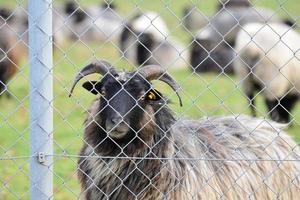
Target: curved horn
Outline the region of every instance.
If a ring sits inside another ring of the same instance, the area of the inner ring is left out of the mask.
[[[172,77],[167,73],[165,69],[160,66],[156,65],[148,65],[139,69],[139,74],[149,81],[154,80],[159,80],[164,82],[168,84],[176,93],[176,96],[177,94],[179,101],[181,107],[182,105],[182,101],[180,96],[178,92],[180,88],[180,87]]]
[[[104,76],[105,74],[110,73],[114,75],[118,73],[117,72],[111,64],[106,61],[102,60],[98,60],[100,61],[96,61],[86,66],[79,72],[75,78],[72,86],[70,92],[69,97],[71,96],[76,85],[82,78],[90,74],[97,73],[98,73]]]

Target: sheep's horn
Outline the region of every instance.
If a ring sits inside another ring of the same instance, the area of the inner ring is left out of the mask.
[[[156,65],[148,65],[139,69],[139,74],[140,74],[146,79],[149,81],[154,80],[158,80],[162,81],[166,83],[175,91],[177,95],[179,100],[180,106],[182,106],[182,101],[180,96],[178,92],[180,88],[180,87],[172,77],[167,73],[165,69],[160,66]]]
[[[101,74],[103,76],[108,73],[110,73],[114,75],[118,73],[117,72],[111,64],[106,61],[102,60],[98,60],[100,61],[96,61],[86,66],[79,72],[75,78],[72,86],[70,92],[69,97],[71,96],[76,85],[82,78],[90,74],[97,73]]]

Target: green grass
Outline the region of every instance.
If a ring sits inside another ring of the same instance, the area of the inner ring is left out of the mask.
[[[102,44],[91,44],[87,47],[79,42],[75,43],[65,42],[67,43],[55,51],[54,60],[54,147],[56,154],[64,153],[76,155],[82,144],[83,123],[85,116],[84,112],[89,106],[94,97],[78,86],[72,98],[68,98],[68,91],[75,75],[81,67],[90,62],[95,54],[96,58],[107,59],[119,68],[134,69],[134,67],[121,58],[115,46],[110,43]],[[237,113],[249,114],[249,108],[248,103],[239,88],[236,87],[236,81],[234,77],[218,76],[214,74],[192,74],[190,70],[169,71],[182,87],[183,107],[179,107],[175,94],[165,84],[155,83],[158,88],[175,103],[170,105],[175,112],[178,118],[199,118],[205,116],[239,114]],[[14,98],[10,99],[0,98],[0,157],[18,156],[29,155],[29,103],[28,99],[29,77],[29,67],[25,58],[20,68],[20,73],[9,82],[10,91]],[[122,14],[129,17],[140,11],[154,10],[160,13],[167,22],[171,30],[171,34],[187,44],[190,39],[190,35],[184,32],[180,26],[181,10],[190,1],[161,1],[155,0],[133,1],[115,0]],[[0,161],[0,199],[29,199],[29,165],[27,159]],[[80,192],[80,188],[76,176],[76,158],[68,158],[54,157],[54,189],[55,199],[75,199]],[[288,133],[300,142],[299,126],[300,118],[300,104],[294,111],[295,119],[293,126],[288,129]],[[194,1],[204,13],[209,14],[213,12],[215,2],[209,1]],[[290,0],[282,6],[292,15],[296,15],[300,9],[300,4],[295,0]],[[261,0],[256,3],[278,10],[278,1]],[[258,96],[258,108],[259,116],[266,117],[266,110],[262,98]],[[15,6],[13,1],[0,0],[1,5]],[[81,5],[94,4],[99,2],[95,0],[81,1]],[[279,14],[285,17],[284,11]]]

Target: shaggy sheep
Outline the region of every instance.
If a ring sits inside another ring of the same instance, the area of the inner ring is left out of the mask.
[[[20,63],[22,56],[20,47],[21,47],[18,43],[17,36],[16,34],[7,23],[5,19],[0,17],[0,95],[7,90],[7,86],[6,85],[9,80],[15,75],[18,70],[18,67]],[[1,16],[4,17],[3,12],[1,12]],[[9,93],[6,94],[9,95]]]
[[[89,111],[89,115],[85,123],[84,144],[81,150],[78,165],[78,174],[82,189],[82,196],[87,200],[110,199],[141,199],[145,200],[156,199],[264,199],[284,199],[295,200],[300,198],[300,167],[299,158],[300,152],[297,146],[287,134],[281,130],[282,126],[274,122],[270,122],[245,116],[210,118],[198,120],[184,120],[176,121],[166,104],[166,100],[159,91],[154,89],[150,82],[154,80],[160,80],[168,84],[176,93],[180,86],[159,66],[144,66],[136,72],[119,72],[106,61],[98,61],[83,68],[77,76],[72,87],[70,95],[78,81],[89,74],[98,73],[105,77],[97,81],[88,81],[83,84],[84,88],[95,95],[102,94],[93,103]]]
[[[184,45],[169,36],[169,31],[163,19],[156,13],[152,12],[148,12],[136,16],[129,22],[125,26],[121,36],[120,44],[120,48],[122,55],[134,64],[139,66],[149,64],[155,64],[167,67],[171,67],[181,68],[186,66],[187,58],[187,51],[185,51]]]
[[[237,35],[236,50],[239,54],[239,59],[236,59],[234,69],[242,85],[242,87],[251,104],[252,113],[255,115],[255,110],[254,97],[255,91],[263,91],[259,92],[264,96],[271,118],[276,121],[283,122],[289,122],[290,118],[290,113],[300,95],[300,60],[299,62],[300,54],[299,50],[300,44],[300,34],[286,25],[278,23],[263,24],[261,23],[252,23],[245,26]]]
[[[232,65],[232,60],[234,56],[233,48],[235,43],[235,39],[238,31],[239,31],[241,26],[251,22],[281,21],[273,14],[275,13],[271,10],[251,7],[249,8],[245,8],[232,8],[220,11],[211,19],[209,25],[199,31],[198,32],[193,40],[193,44],[191,50],[191,54],[190,61],[191,65],[195,71],[199,72],[208,71],[204,69],[209,69],[209,71],[232,73],[233,72]],[[210,59],[213,58],[219,58],[214,61]],[[210,52],[211,57],[208,56]],[[221,52],[222,54],[218,53]]]

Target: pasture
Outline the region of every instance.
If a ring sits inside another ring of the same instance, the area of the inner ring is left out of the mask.
[[[114,44],[109,41],[103,43],[95,42],[86,44],[81,41],[74,42],[68,40],[61,46],[55,46],[53,61],[54,91],[53,109],[54,113],[54,153],[58,155],[64,154],[69,156],[54,156],[54,199],[76,199],[80,192],[80,187],[76,177],[77,161],[76,157],[83,142],[82,136],[84,128],[83,123],[86,115],[85,113],[95,96],[77,86],[72,98],[68,97],[70,87],[76,74],[82,67],[91,62],[94,58],[105,59],[120,69],[132,70],[137,68],[120,55],[118,44]],[[183,102],[183,107],[179,106],[175,93],[165,85],[159,82],[155,83],[156,87],[167,97],[171,99],[170,107],[174,110],[178,119],[183,118],[191,118],[195,119],[207,116],[242,114],[250,114],[249,105],[234,76],[227,76],[220,74],[195,74],[188,68],[188,59],[186,69],[168,71],[182,87],[181,95]],[[28,59],[24,59],[17,75],[8,84],[11,96],[10,100],[4,96],[0,99],[0,158],[24,156],[29,156],[29,68]],[[183,8],[191,3],[195,3],[204,14],[211,15],[215,9],[216,1],[194,1],[184,0],[180,1],[164,0],[145,1],[135,0],[115,0],[116,6],[122,16],[129,18],[140,12],[152,10],[158,12],[166,21],[172,35],[184,43],[188,52],[192,34],[183,30],[181,21]],[[0,199],[29,199],[29,165],[28,158],[17,158],[6,160],[0,160]],[[300,3],[296,0],[283,1],[280,7],[282,1],[272,0],[256,0],[253,4],[274,9],[280,16],[287,18],[289,14],[296,17],[300,10]],[[300,142],[300,102],[293,112],[294,118],[292,125],[287,131],[296,141]],[[257,112],[259,116],[268,118],[263,100],[258,94]],[[96,0],[79,1],[81,6],[96,5],[100,2]],[[1,6],[7,6],[13,8],[17,3],[13,1],[0,0]],[[61,5],[65,1],[54,1],[54,5]],[[91,79],[97,79],[99,76],[91,76]]]

